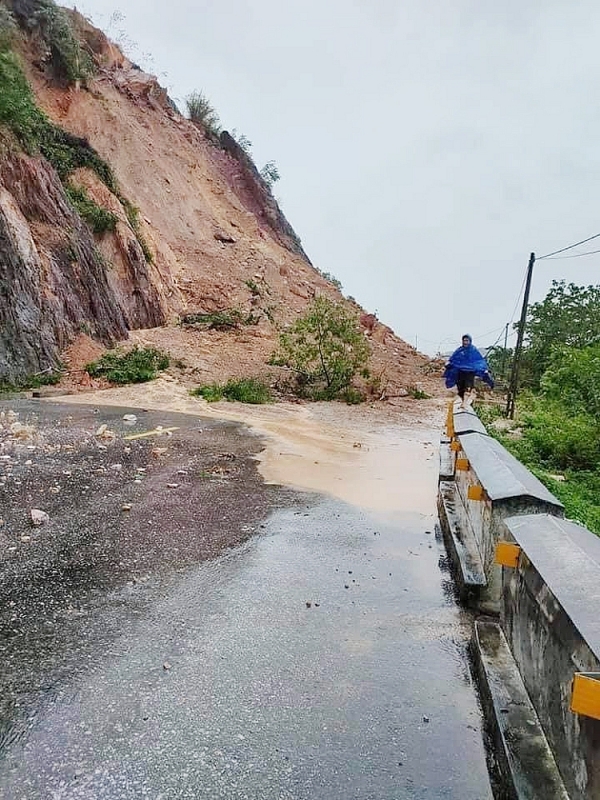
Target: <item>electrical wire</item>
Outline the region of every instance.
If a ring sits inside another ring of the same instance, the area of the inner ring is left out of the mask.
[[[558,256],[550,258],[550,256],[548,260],[559,260],[575,258],[596,254],[600,253],[600,249],[592,251],[587,251],[583,253],[569,255],[567,256]]]
[[[551,257],[574,248],[588,242],[600,237],[600,233],[594,235],[583,240],[577,242],[568,246],[541,256],[535,260],[539,261]]]

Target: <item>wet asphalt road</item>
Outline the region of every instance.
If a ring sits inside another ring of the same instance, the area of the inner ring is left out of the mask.
[[[54,414],[68,413],[90,442],[79,452],[50,454],[49,474],[67,456],[72,474],[81,461],[88,476],[108,464],[99,486],[50,510],[55,544],[43,543],[44,529],[35,534],[41,555],[19,554],[21,487],[3,488],[4,550],[0,549],[2,594],[0,687],[3,695],[0,747],[0,797],[5,798],[154,798],[216,798],[264,800],[435,800],[487,800],[491,799],[482,740],[481,717],[465,654],[470,622],[455,605],[441,541],[435,535],[434,497],[431,516],[399,514],[383,519],[320,496],[297,495],[261,485],[251,460],[260,443],[233,425],[157,413],[139,420],[137,429],[178,423],[182,429],[169,440],[169,452],[157,459],[151,453],[158,442],[143,440],[127,454],[121,439],[99,452],[91,431],[104,420],[118,430],[123,410],[54,409]],[[80,520],[79,532],[61,533],[61,506]],[[188,488],[178,501],[166,486],[175,474]],[[134,457],[126,472],[113,475],[109,465],[116,458]],[[140,505],[138,510],[123,523],[122,501]],[[79,571],[67,569],[81,549],[86,552]],[[143,463],[149,477],[134,484],[138,463]],[[19,473],[21,461],[14,455],[12,474]],[[33,587],[36,603],[28,603],[27,592]],[[34,483],[42,493],[49,478]],[[213,542],[202,548],[194,539]],[[94,510],[102,499],[102,515]]]

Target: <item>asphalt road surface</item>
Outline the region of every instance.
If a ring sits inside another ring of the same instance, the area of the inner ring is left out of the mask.
[[[467,661],[468,619],[455,603],[442,545],[435,528],[435,497],[430,515],[399,513],[377,516],[339,501],[263,485],[253,459],[262,446],[258,439],[237,425],[172,414],[135,412],[135,422],[122,419],[129,410],[20,403],[0,404],[20,413],[16,421],[32,428],[10,433],[16,419],[3,416],[0,445],[0,798],[13,799],[213,798],[267,800],[491,800],[481,716]],[[32,507],[47,512],[49,520],[36,528],[29,517]]]

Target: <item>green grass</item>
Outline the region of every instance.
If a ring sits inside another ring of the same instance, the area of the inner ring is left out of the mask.
[[[23,72],[18,56],[10,51],[0,52],[0,125],[6,126],[14,135],[26,152],[33,155],[40,153],[49,161],[56,170],[61,180],[66,181],[70,173],[79,167],[86,167],[94,171],[111,191],[117,192],[116,180],[110,167],[91,146],[87,140],[73,135],[55,125],[37,106],[30,86]]]
[[[118,220],[117,215],[106,209],[101,207],[90,198],[87,192],[84,188],[67,185],[65,189],[67,196],[75,209],[86,222],[94,233],[101,236],[108,231],[114,231]]]
[[[535,474],[538,478],[564,505],[567,518],[575,520],[600,536],[600,466],[594,455],[598,435],[589,430],[589,419],[578,420],[578,416],[547,402],[542,398],[524,395],[518,407],[517,423],[520,433],[516,436],[493,427],[494,420],[504,416],[502,407],[483,405],[477,406],[477,413],[491,435]],[[556,479],[559,474],[564,480]],[[582,463],[589,468],[581,468]]]
[[[93,377],[103,377],[113,383],[118,384],[140,383],[152,380],[156,377],[159,371],[166,369],[169,365],[169,357],[161,351],[154,348],[140,348],[136,347],[125,353],[119,350],[108,352],[96,361],[86,365],[85,370]]]
[[[255,378],[246,378],[238,380],[230,380],[224,384],[210,384],[198,387],[189,393],[193,396],[199,396],[210,402],[216,402],[223,399],[251,404],[262,404],[271,402],[273,398],[271,390],[267,384]]]

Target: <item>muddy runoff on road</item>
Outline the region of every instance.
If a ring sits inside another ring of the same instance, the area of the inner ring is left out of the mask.
[[[325,494],[365,509],[383,512],[408,511],[426,514],[431,512],[438,472],[437,445],[444,406],[442,401],[407,401],[402,409],[381,405],[350,407],[340,403],[282,403],[254,406],[228,402],[210,403],[191,396],[181,384],[169,378],[161,378],[149,384],[111,389],[64,398],[65,402],[126,406],[183,413],[210,419],[228,420],[241,423],[263,437],[264,447],[257,456],[260,473],[267,483]]]

